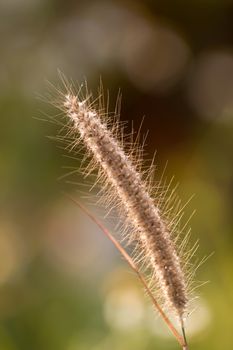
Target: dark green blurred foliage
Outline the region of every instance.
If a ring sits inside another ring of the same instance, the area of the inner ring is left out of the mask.
[[[56,125],[38,120],[57,113],[54,108],[38,99],[36,95],[46,95],[48,87],[46,79],[56,84],[58,80],[57,68],[68,76],[81,82],[85,76],[94,91],[101,75],[105,86],[110,90],[112,107],[119,87],[123,93],[122,120],[134,121],[135,130],[140,126],[142,115],[146,116],[141,132],[149,131],[146,148],[149,159],[157,148],[158,170],[155,175],[159,177],[168,159],[168,176],[174,174],[180,184],[178,191],[184,203],[194,192],[195,196],[187,209],[187,218],[194,208],[197,212],[191,221],[193,242],[200,240],[198,258],[215,252],[197,273],[198,280],[211,282],[197,291],[200,295],[199,307],[193,313],[187,326],[191,349],[230,349],[233,342],[232,330],[233,286],[232,278],[233,268],[232,245],[233,165],[233,4],[231,0],[175,1],[56,1],[2,0],[0,4],[0,34],[1,38],[0,75],[0,168],[1,172],[0,261],[0,349],[9,350],[108,350],[177,349],[178,345],[152,312],[135,278],[110,244],[82,213],[60,193],[68,186],[57,178],[67,171],[61,167],[79,163],[63,157],[59,145],[45,137],[57,135]],[[76,187],[69,186],[69,191],[76,191]]]

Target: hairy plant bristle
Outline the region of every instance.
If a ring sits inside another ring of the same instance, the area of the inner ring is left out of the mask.
[[[158,286],[163,299],[175,312],[182,319],[187,307],[188,297],[187,291],[188,287],[183,268],[180,255],[177,250],[176,244],[173,236],[173,232],[179,218],[174,222],[169,222],[166,215],[164,215],[159,204],[161,198],[153,198],[151,194],[151,189],[141,170],[141,149],[134,150],[135,143],[128,152],[124,146],[123,137],[119,137],[118,125],[113,123],[111,127],[109,125],[109,120],[103,111],[102,103],[98,107],[91,99],[90,94],[82,98],[80,93],[75,94],[71,85],[66,84],[66,93],[60,93],[60,100],[56,105],[64,112],[68,119],[68,128],[73,140],[71,149],[75,149],[81,141],[88,151],[88,155],[92,157],[92,167],[97,168],[101,177],[102,182],[109,190],[117,205],[119,205],[124,214],[126,222],[131,226],[128,232],[130,242],[135,241],[139,246],[140,254],[149,264]],[[170,196],[173,198],[173,192]]]

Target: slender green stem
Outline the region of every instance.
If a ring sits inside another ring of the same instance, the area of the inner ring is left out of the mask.
[[[185,330],[183,318],[181,317],[180,319],[182,332],[184,343],[185,343],[183,347],[183,350],[188,350],[188,346],[187,341]]]

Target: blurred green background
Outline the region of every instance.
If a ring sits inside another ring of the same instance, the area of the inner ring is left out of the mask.
[[[197,209],[192,221],[192,241],[200,239],[199,257],[216,252],[199,270],[197,279],[210,282],[199,290],[200,297],[196,309],[190,317],[187,328],[191,349],[231,349],[233,345],[233,258],[232,254],[233,155],[233,2],[229,0],[124,1],[0,0],[0,36],[1,40],[0,71],[0,163],[1,174],[0,193],[0,350],[130,350],[177,349],[178,345],[156,316],[135,277],[109,242],[77,207],[61,194],[66,185],[57,179],[65,172],[62,168],[67,162],[58,146],[44,136],[56,134],[55,125],[36,120],[51,112],[51,108],[36,98],[36,94],[45,95],[47,90],[46,79],[56,84],[58,78],[57,69],[61,69],[67,76],[80,81],[86,76],[91,88],[97,86],[100,75],[114,99],[120,87],[123,95],[122,120],[134,121],[135,128],[139,127],[143,114],[146,118],[141,131],[150,130],[146,146],[149,158],[157,148],[158,177],[168,159],[168,174],[175,175],[180,184],[179,193],[184,202],[195,192],[195,197],[187,209],[188,214]],[[75,192],[76,188],[71,186],[70,191]]]

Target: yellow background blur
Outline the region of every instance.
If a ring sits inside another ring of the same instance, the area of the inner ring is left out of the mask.
[[[200,300],[188,323],[188,335],[191,349],[231,349],[233,345],[233,276],[232,237],[233,171],[233,2],[229,0],[124,1],[0,0],[0,167],[1,173],[0,194],[0,350],[132,350],[177,349],[178,345],[154,313],[136,278],[109,242],[79,209],[60,193],[67,186],[57,178],[64,173],[67,162],[57,144],[45,138],[56,134],[55,125],[38,121],[45,113],[51,113],[51,108],[35,97],[46,94],[46,79],[56,84],[58,78],[57,69],[62,70],[67,76],[80,81],[85,77],[93,90],[98,84],[100,74],[114,101],[119,87],[123,95],[122,120],[134,121],[135,129],[139,127],[143,114],[147,115],[141,131],[149,130],[146,149],[150,158],[157,148],[158,176],[168,159],[168,174],[175,175],[180,184],[178,192],[184,202],[195,192],[195,196],[186,211],[198,210],[192,220],[192,241],[200,240],[199,257],[215,253],[199,270],[197,279],[210,282],[199,290]],[[78,189],[71,186],[69,192]]]

